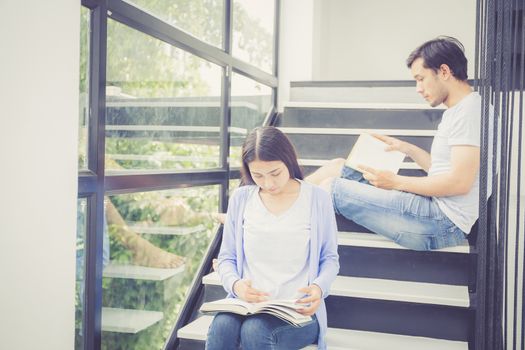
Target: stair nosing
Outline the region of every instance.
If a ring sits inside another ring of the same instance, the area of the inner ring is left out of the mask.
[[[411,250],[394,242],[389,239],[378,234],[347,231],[338,231],[338,245],[377,248],[396,249],[405,250]],[[458,246],[449,247],[428,251],[428,253],[458,253],[469,254],[472,248],[468,245],[460,245]]]
[[[400,302],[467,308],[470,306],[470,299],[468,290],[468,286],[462,286],[422,282],[402,281],[386,279],[346,276],[337,276],[331,287],[329,295],[336,296]],[[203,277],[202,282],[204,284],[221,286],[217,272],[213,272]],[[400,289],[400,292],[395,292],[396,288]]]
[[[302,101],[295,102],[291,101],[284,104],[283,108],[313,108],[356,109],[405,109],[428,110],[445,110],[446,107],[442,105],[435,107],[431,107],[430,105],[423,103],[384,103],[344,102],[300,102]]]
[[[361,344],[366,344],[366,350],[384,349],[385,344],[391,345],[394,341],[396,346],[402,345],[404,350],[410,350],[421,349],[423,345],[426,350],[440,350],[444,348],[451,350],[467,350],[469,346],[467,342],[416,336],[411,336],[396,334],[337,328],[327,328],[326,342],[330,349],[335,350],[364,350],[363,345],[355,344],[358,340]],[[187,339],[199,341],[206,341],[207,331],[214,317],[209,315],[203,315],[178,330],[177,335],[178,339]],[[302,349],[304,350],[317,349],[316,345],[310,345]],[[375,344],[371,344],[369,340],[374,340]],[[348,343],[354,343],[353,345]]]

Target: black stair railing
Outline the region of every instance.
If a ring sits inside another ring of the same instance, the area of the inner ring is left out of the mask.
[[[524,292],[523,284],[524,272],[519,262],[525,248],[523,217],[520,210],[521,186],[521,170],[523,138],[523,101],[525,54],[524,2],[520,0],[477,0],[477,29],[475,75],[475,86],[483,98],[480,185],[480,215],[477,245],[478,259],[476,295],[476,314],[475,337],[472,343],[475,350],[524,349],[524,330],[517,327],[522,325],[525,309],[522,303]],[[486,202],[488,181],[491,181],[492,193],[490,202]],[[494,174],[490,180],[490,173]]]

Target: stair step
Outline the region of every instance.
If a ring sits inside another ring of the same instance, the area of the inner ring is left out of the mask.
[[[144,234],[169,235],[187,235],[195,233],[201,232],[206,229],[206,226],[201,224],[194,226],[146,226],[139,224],[131,223],[127,223],[129,229],[137,233]]]
[[[387,110],[394,109],[406,109],[429,110],[442,110],[447,109],[442,105],[433,108],[424,103],[391,103],[369,102],[304,102],[300,101],[298,102],[289,102],[284,105],[284,108],[312,108],[335,109],[383,109]]]
[[[401,249],[408,250],[408,248],[402,246],[380,235],[371,233],[351,232],[338,232],[338,245],[364,247],[393,249]],[[461,245],[459,246],[449,247],[435,250],[431,252],[440,252],[461,253],[468,254],[470,251],[470,245]]]
[[[301,159],[303,158],[299,159],[298,160],[299,165],[304,166],[310,166],[308,167],[314,166],[319,167],[324,165],[330,162],[331,159]],[[414,162],[403,162],[400,168],[401,169],[416,169],[421,170],[422,168]]]
[[[470,304],[469,294],[467,286],[446,285],[442,284],[414,282],[369,278],[345,276],[337,276],[331,287],[330,294],[332,296],[350,297],[366,299],[383,300],[423,304],[439,305],[468,308]],[[221,285],[219,277],[215,271],[203,277],[202,283],[209,285]]]
[[[326,339],[329,350],[374,350],[393,349],[416,350],[424,349],[429,350],[468,350],[468,345],[466,342],[445,340],[439,339],[392,334],[362,331],[334,328],[328,328]],[[195,340],[205,342],[208,329],[214,317],[206,315],[198,318],[194,321],[179,330],[177,334],[179,338]],[[303,349],[313,350],[317,348],[315,345],[310,345]]]
[[[153,325],[163,319],[163,313],[158,311],[137,310],[103,307],[102,310],[102,331],[135,334]]]
[[[157,268],[132,265],[127,265],[110,263],[103,269],[103,277],[113,278],[132,279],[139,280],[162,281],[184,272],[185,270],[185,264],[173,269],[169,268]]]

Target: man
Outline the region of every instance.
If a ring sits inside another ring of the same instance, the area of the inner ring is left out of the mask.
[[[386,236],[399,244],[414,250],[432,250],[462,244],[478,216],[481,98],[467,83],[467,60],[460,42],[450,37],[439,37],[423,44],[411,53],[407,60],[407,65],[416,81],[416,90],[433,107],[443,104],[447,107],[433,141],[431,154],[416,146],[392,137],[381,135],[374,135],[388,144],[388,150],[400,151],[411,157],[428,175],[424,177],[401,176],[387,171],[362,166],[359,172],[344,166],[345,159],[337,159],[322,167],[305,179],[319,185],[331,192],[336,212],[376,233]]]

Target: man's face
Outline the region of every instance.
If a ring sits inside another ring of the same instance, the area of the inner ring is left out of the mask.
[[[448,92],[440,76],[441,72],[436,73],[431,69],[424,67],[424,62],[423,58],[418,58],[413,63],[411,67],[411,72],[416,82],[416,90],[433,108],[445,102],[448,97]]]

